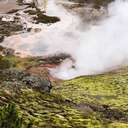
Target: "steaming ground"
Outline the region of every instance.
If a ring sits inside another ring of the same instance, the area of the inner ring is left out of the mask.
[[[24,34],[10,37],[5,40],[4,45],[10,47],[12,47],[24,55],[33,55],[37,56],[42,55],[46,55],[64,52],[71,54],[75,61],[73,62],[69,60],[65,60],[60,66],[55,69],[51,70],[51,74],[59,78],[64,79],[70,79],[78,76],[85,75],[90,75],[104,72],[118,67],[119,66],[128,65],[128,49],[127,51],[128,45],[128,14],[127,16],[128,8],[128,1],[122,0],[117,0],[108,7],[109,16],[97,25],[91,25],[88,29],[84,30],[78,29],[81,27],[80,23],[80,19],[76,16],[71,14],[64,9],[60,6],[57,6],[53,1],[49,1],[47,13],[50,15],[60,16],[61,21],[43,29],[40,33],[34,34]]]
[[[48,2],[47,15],[53,16],[57,16],[61,18],[61,22],[58,22],[54,24],[49,26],[45,26],[42,24],[38,25],[42,30],[41,32],[36,34],[31,33],[26,33],[18,35],[16,35],[6,38],[6,39],[3,44],[3,45],[7,47],[11,47],[15,49],[16,51],[21,53],[23,57],[24,56],[30,55],[35,56],[39,56],[61,52],[68,52],[72,53],[73,52],[72,46],[74,43],[75,39],[72,38],[76,37],[75,38],[77,37],[75,36],[77,32],[75,33],[72,32],[75,31],[76,28],[75,28],[78,22],[78,18],[77,17],[72,15],[59,5],[57,6],[53,0],[52,0]],[[35,27],[36,27],[36,25],[32,25]],[[76,41],[75,44],[77,43]],[[71,49],[72,51],[70,51]]]

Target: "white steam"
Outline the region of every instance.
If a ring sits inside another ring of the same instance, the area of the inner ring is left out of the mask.
[[[123,65],[128,64],[128,17],[127,13],[128,9],[128,2],[120,0],[121,1],[117,1],[109,6],[109,13],[110,17],[101,22],[99,25],[95,26],[91,26],[91,28],[85,32],[81,32],[79,39],[80,44],[79,45],[75,51],[73,55],[76,61],[75,66],[75,68],[71,68],[73,67],[67,63],[62,64],[62,66],[61,66],[55,70],[52,71],[57,77],[65,79],[69,79],[77,76],[84,75],[90,75],[100,73],[117,67]]]
[[[76,27],[78,23],[79,25],[79,19],[75,16],[72,15],[63,8],[60,4],[58,5],[56,5],[54,0],[49,0],[48,2],[48,6],[46,11],[47,13],[47,15],[54,16],[58,16],[61,20],[61,22],[58,22],[53,24],[49,26],[43,24],[39,24],[38,27],[42,28],[42,31],[38,33],[35,34],[31,33],[26,33],[18,35],[16,35],[6,38],[2,46],[11,47],[22,54],[22,56],[30,55],[35,56],[39,56],[61,52],[65,52],[72,53],[74,49],[72,47],[74,44],[74,48],[77,42],[76,40],[78,35],[77,34]],[[33,27],[37,27],[37,25],[33,25]],[[26,20],[26,17],[22,19]]]
[[[61,17],[61,22],[56,23],[50,26],[45,28],[39,33],[32,35],[24,35],[26,34],[21,35],[13,36],[6,39],[4,43],[5,46],[12,47],[18,51],[28,55],[43,55],[64,52],[71,54],[74,59],[75,59],[75,63],[71,62],[67,60],[59,67],[51,71],[52,74],[57,77],[63,79],[68,79],[76,77],[82,75],[88,75],[100,73],[128,63],[128,13],[127,15],[128,9],[128,1],[121,0],[117,0],[108,7],[109,17],[105,19],[97,25],[93,25],[88,28],[88,30],[81,30],[78,28],[82,26],[79,25],[80,22],[78,17],[71,14],[64,9],[60,6],[58,6],[52,1],[49,2],[49,6],[47,11],[49,15],[53,15]]]

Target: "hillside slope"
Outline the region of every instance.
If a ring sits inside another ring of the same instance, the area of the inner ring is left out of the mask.
[[[5,120],[6,119],[1,116],[5,115],[7,116],[6,121],[9,122],[9,109],[5,109],[9,104],[12,105],[13,103],[18,114],[18,117],[22,119],[21,128],[27,128],[31,126],[33,128],[79,128],[77,127],[84,128],[127,128],[128,126],[127,121],[128,123],[128,96],[127,98],[128,90],[128,71],[127,67],[122,69],[105,74],[101,75],[93,76],[85,76],[70,80],[66,81],[58,81],[52,82],[53,87],[51,93],[46,92],[39,88],[33,88],[32,86],[28,86],[19,79],[17,80],[4,72],[10,70],[14,68],[21,71],[25,69],[23,62],[28,65],[36,67],[35,64],[38,63],[37,59],[29,59],[23,60],[20,58],[10,56],[1,58],[1,62],[0,89],[0,109],[1,109],[0,113],[5,113],[0,115],[0,126],[4,124]],[[10,62],[11,67],[7,66],[5,68],[5,63]],[[11,122],[14,124],[15,119]],[[4,66],[2,68],[2,62]],[[3,70],[4,74],[1,74]],[[8,128],[14,128],[13,126]],[[18,77],[20,78],[20,74]]]

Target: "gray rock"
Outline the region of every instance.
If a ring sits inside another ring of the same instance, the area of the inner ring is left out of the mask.
[[[0,36],[0,43],[3,42],[4,38],[4,36]]]
[[[10,55],[14,55],[14,51],[15,52],[13,49],[9,48],[5,48],[2,52],[2,54],[6,56]]]
[[[7,79],[3,79],[6,81],[17,82],[23,83],[23,85],[25,85],[29,87],[34,89],[38,89],[45,92],[49,92],[50,93],[51,88],[52,90],[52,85],[50,81],[37,76],[35,76],[25,72],[25,71],[20,70],[16,69],[6,69],[8,70],[4,70],[0,72],[0,75],[5,76],[3,77]]]
[[[10,68],[12,69],[3,70],[2,73],[5,77],[6,75],[6,80],[7,80],[11,81],[15,79],[16,81],[20,81],[25,77],[29,75],[29,74],[21,70],[19,70],[14,68]]]
[[[28,77],[24,77],[22,81],[26,84],[34,88],[44,90],[46,92],[50,92],[50,91],[52,87],[51,82],[47,80],[41,79],[40,77],[34,76],[26,76]]]

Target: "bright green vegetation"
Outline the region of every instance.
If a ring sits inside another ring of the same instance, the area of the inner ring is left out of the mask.
[[[103,127],[107,126],[108,127],[117,127],[121,128],[122,127],[127,128],[128,126],[127,121],[128,123],[128,69],[126,68],[124,69],[122,69],[117,72],[113,72],[102,75],[93,76],[81,77],[67,81],[63,82],[60,86],[56,86],[53,92],[56,93],[56,92],[60,94],[65,98],[68,99],[74,103],[75,103],[80,107],[78,107],[82,112],[86,112],[86,108],[88,107],[92,109],[100,118],[102,123],[104,124]]]
[[[75,128],[79,127],[79,126],[84,128],[86,126],[94,126],[94,124],[98,126],[101,126],[100,122],[97,120],[96,120],[95,116],[91,115],[85,115],[81,112],[74,108],[76,107],[70,103],[66,100],[61,97],[61,95],[50,94],[52,95],[42,93],[28,88],[23,87],[19,89],[16,89],[14,90],[18,92],[15,92],[11,90],[13,88],[9,88],[8,91],[6,86],[6,91],[5,90],[5,86],[4,88],[3,85],[1,90],[4,89],[0,94],[3,95],[0,97],[6,97],[1,99],[2,104],[6,103],[11,101],[12,102],[16,104],[18,112],[20,112],[19,114],[22,118],[23,119],[23,123],[22,127],[25,128],[31,123],[32,127],[35,128],[51,128],[55,127],[60,128],[71,128],[71,127]],[[13,127],[16,128],[18,127]]]
[[[22,120],[18,115],[18,113],[14,104],[10,104],[6,106],[1,108],[0,111],[0,128],[21,128],[22,126]]]
[[[50,94],[45,93],[40,90],[32,89],[32,88],[22,84],[19,79],[19,82],[9,78],[11,77],[4,76],[0,73],[0,121],[0,125],[6,123],[10,127],[1,127],[4,128],[128,128],[128,70],[127,66],[126,68],[116,71],[108,73],[102,75],[92,76],[87,76],[81,77],[66,81],[62,81],[58,83],[53,83],[53,88]],[[26,68],[28,66],[36,66],[40,64],[38,58],[24,58],[22,59],[18,57],[12,56],[4,56],[6,57],[1,57],[0,62],[1,65],[8,62],[7,67],[1,68],[1,70],[5,70],[5,69],[14,67],[21,70]],[[9,119],[10,113],[12,115]]]
[[[25,69],[30,66],[36,66],[40,64],[39,59],[40,58],[20,58],[12,55],[6,56],[4,57],[0,55],[0,70],[3,69],[10,68],[14,68],[15,67],[19,69]]]

